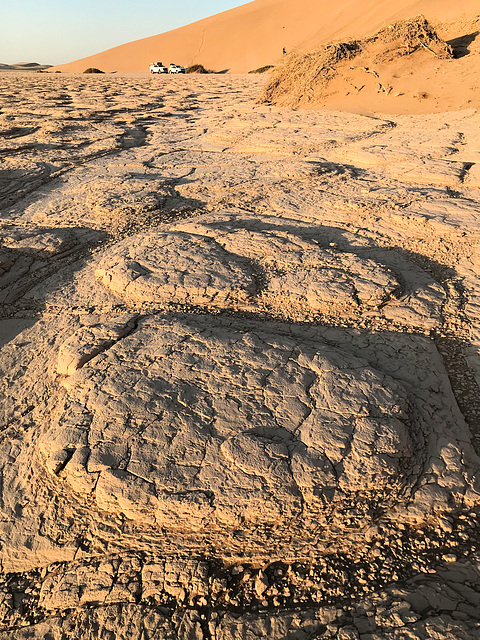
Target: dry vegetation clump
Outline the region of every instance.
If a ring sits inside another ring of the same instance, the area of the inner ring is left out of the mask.
[[[203,65],[199,64],[195,64],[186,68],[185,72],[188,73],[207,74],[212,73],[212,72],[206,69]]]
[[[393,43],[398,47],[397,51],[397,55],[408,55],[421,48],[428,50],[437,57],[441,59],[448,59],[453,58],[453,50],[446,42],[439,38],[435,30],[423,15],[421,15],[412,20],[400,21],[388,26],[381,30],[371,38],[367,39],[366,43],[376,42]]]
[[[105,72],[97,68],[88,68],[82,73],[87,74],[104,74]]]
[[[260,102],[280,104],[284,106],[295,106],[302,102],[309,102],[315,99],[337,74],[336,66],[340,61],[352,59],[362,50],[360,41],[353,40],[349,42],[331,43],[326,46],[303,55],[291,54],[287,57],[284,64],[274,70],[269,80],[265,86],[259,99]]]
[[[252,70],[247,73],[251,74],[259,74],[264,73],[274,68],[273,65],[267,65],[263,66],[254,70]]]
[[[259,102],[295,107],[300,104],[319,103],[328,95],[328,87],[332,80],[342,72],[344,62],[350,61],[371,49],[374,54],[374,62],[385,63],[401,56],[409,55],[420,49],[427,50],[438,58],[453,58],[453,50],[447,43],[439,38],[434,29],[422,15],[410,20],[400,21],[384,28],[371,37],[360,40],[353,40],[345,42],[333,42],[306,54],[292,54],[287,57],[283,65],[275,69],[260,95]]]

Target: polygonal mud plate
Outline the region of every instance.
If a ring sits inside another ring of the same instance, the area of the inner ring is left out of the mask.
[[[425,408],[425,394],[342,349],[330,346],[316,335],[289,335],[278,326],[209,317],[168,316],[140,322],[138,328],[62,381],[68,393],[59,400],[39,444],[49,469],[64,476],[74,492],[94,495],[100,509],[140,522],[175,529],[199,530],[208,527],[266,524],[287,524],[302,514],[328,512],[334,504],[360,495],[374,503],[382,501],[386,509],[397,502],[417,504],[411,493],[416,482],[423,512],[445,503],[452,491],[459,494],[465,469],[456,468],[456,457],[464,455],[456,444],[446,442],[445,406]],[[451,469],[444,472],[434,460],[448,456]],[[435,434],[428,418],[438,412]],[[421,480],[429,469],[429,484]]]

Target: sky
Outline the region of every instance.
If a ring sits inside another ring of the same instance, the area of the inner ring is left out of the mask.
[[[247,0],[72,0],[0,0],[0,64],[14,64],[20,62],[34,62],[53,65],[67,63],[131,41],[165,32],[226,10],[245,4]]]

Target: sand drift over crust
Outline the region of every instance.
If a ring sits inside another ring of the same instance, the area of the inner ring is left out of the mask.
[[[403,386],[388,376],[371,368],[367,362],[319,342],[300,341],[270,332],[244,331],[233,322],[209,318],[170,317],[140,321],[138,328],[62,382],[67,393],[61,394],[40,444],[49,471],[64,476],[74,492],[94,495],[99,508],[142,523],[192,530],[208,527],[284,523],[310,511],[321,513],[334,503],[358,493],[374,501],[403,500],[417,478],[411,467],[418,463],[420,425]]]

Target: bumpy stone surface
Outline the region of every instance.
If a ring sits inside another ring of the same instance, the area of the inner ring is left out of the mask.
[[[408,579],[401,587],[386,587],[371,595],[360,594],[343,609],[326,601],[318,591],[321,582],[329,579],[337,570],[329,566],[329,578],[322,571],[322,563],[277,563],[262,570],[247,565],[213,566],[197,558],[147,559],[131,554],[122,558],[111,556],[100,561],[73,563],[70,569],[60,566],[43,577],[24,582],[29,590],[25,601],[36,601],[49,616],[48,621],[0,634],[0,638],[30,639],[49,637],[109,637],[109,632],[122,639],[132,637],[155,639],[186,637],[200,640],[269,637],[285,638],[293,635],[306,640],[314,635],[331,640],[358,638],[420,639],[427,638],[470,640],[477,637],[480,627],[475,609],[480,603],[476,587],[479,574],[460,561],[424,580],[424,585]],[[7,618],[15,611],[11,605],[15,586],[5,593],[2,607]],[[285,595],[299,605],[292,610],[278,610],[278,602],[286,599]],[[196,610],[194,605],[204,608],[215,604],[218,609],[208,616]],[[185,605],[172,612],[168,607],[174,598]],[[245,613],[237,608],[247,601],[255,612]],[[455,610],[451,598],[456,592]],[[438,608],[447,610],[438,614]],[[307,581],[310,585],[303,593]]]
[[[391,378],[370,368],[368,364],[324,345],[304,344],[271,333],[243,332],[240,327],[215,321],[211,330],[204,323],[169,319],[143,322],[136,332],[110,348],[64,382],[68,392],[52,413],[52,424],[40,443],[51,469],[64,457],[64,474],[75,491],[94,491],[99,507],[106,510],[167,527],[202,528],[214,520],[231,526],[255,522],[278,523],[299,515],[303,509],[322,508],[336,493],[383,492],[390,486],[398,491],[414,482],[410,469],[417,429],[405,389]]]
[[[295,233],[285,231],[281,224],[275,224],[265,218],[249,217],[240,211],[201,217],[198,221],[178,224],[171,228],[170,234],[141,234],[105,253],[95,271],[97,280],[134,307],[194,304],[259,311],[297,320],[309,320],[320,315],[334,317],[360,314],[393,320],[400,325],[429,329],[438,326],[445,297],[444,291],[425,272],[386,252],[373,259],[367,257],[365,250],[345,243],[328,242],[317,226],[298,227]]]
[[[304,238],[280,231],[267,232],[250,231],[246,229],[224,230],[229,221],[218,217],[205,221],[204,225],[193,224],[182,225],[182,228],[200,230],[214,238],[232,252],[239,253],[261,264],[265,271],[266,282],[263,293],[264,300],[277,309],[303,307],[314,312],[340,313],[361,307],[374,308],[387,301],[400,286],[394,275],[386,268],[368,259],[362,259],[353,254],[320,247],[313,238]],[[218,231],[209,231],[209,221],[211,226],[217,227]],[[250,225],[259,227],[252,220]]]
[[[150,234],[138,237],[133,244],[130,240],[117,248],[112,255],[107,256],[95,273],[96,277],[113,292],[129,302],[144,304],[174,302],[187,303],[193,305],[213,303],[217,305],[224,306],[238,298],[246,298],[255,288],[253,275],[246,261],[226,251],[211,239],[180,232],[167,234],[163,233]]]
[[[225,213],[178,225],[180,229],[210,237],[233,253],[246,256],[263,270],[264,285],[260,295],[255,302],[259,306],[277,314],[295,319],[308,319],[319,313],[332,316],[355,314],[376,314],[408,326],[422,326],[430,328],[438,325],[445,296],[441,287],[419,269],[386,252],[372,259],[354,236],[349,240],[348,234],[336,234],[318,225],[289,225],[267,218],[249,217],[240,211],[236,213]]]
[[[84,328],[71,336],[61,345],[58,356],[57,369],[57,373],[68,376],[72,374],[97,355],[108,349],[116,342],[132,331],[135,326],[135,317],[129,316],[100,325],[95,325]]]

